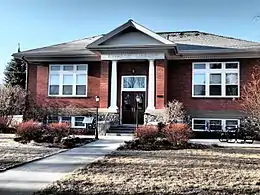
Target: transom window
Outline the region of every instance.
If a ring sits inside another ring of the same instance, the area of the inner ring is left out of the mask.
[[[82,64],[74,65],[68,64],[70,65],[50,65],[49,68],[49,96],[86,96],[87,94],[87,68],[88,68],[87,64]]]
[[[49,124],[52,123],[59,123],[63,122],[64,123],[66,122],[71,124],[71,128],[85,128],[86,126],[83,122],[83,121],[85,117],[83,116],[49,116],[47,121]]]
[[[193,63],[192,90],[192,96],[195,97],[239,97],[239,62],[201,62],[199,63]]]
[[[195,131],[208,131],[206,130],[214,131],[218,131],[225,130],[227,126],[230,127],[238,127],[240,123],[240,120],[238,119],[224,119],[200,118],[193,118],[192,121],[192,129]]]
[[[146,76],[122,76],[122,91],[145,91],[146,89]]]

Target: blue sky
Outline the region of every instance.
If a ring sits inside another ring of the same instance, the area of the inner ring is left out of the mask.
[[[26,50],[72,40],[109,32],[126,21],[131,18],[137,22],[155,31],[167,31],[198,30],[255,41],[260,41],[260,19],[254,19],[255,16],[260,15],[260,0],[249,0],[245,1],[241,0],[0,0],[0,78],[4,77],[2,73],[6,64],[11,58],[11,54],[17,51],[17,44],[20,43],[22,50]]]

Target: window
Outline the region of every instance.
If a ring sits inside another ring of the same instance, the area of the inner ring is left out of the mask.
[[[192,129],[195,131],[208,131],[206,130],[214,131],[218,131],[225,130],[227,126],[228,127],[238,127],[240,122],[239,119],[219,119],[197,118],[193,118],[192,121]]]
[[[52,123],[58,123],[60,120],[58,116],[49,116],[48,118],[48,122],[49,124]]]
[[[68,64],[70,65],[50,65],[49,72],[49,96],[86,96],[87,94],[87,67],[89,67],[85,64],[73,65]]]
[[[203,63],[193,63],[192,94],[193,97],[239,97],[239,62],[207,62]]]
[[[71,124],[71,128],[85,128],[85,123],[84,125],[83,121],[85,117],[83,116],[71,116],[73,117],[67,116],[50,116],[52,117],[48,117],[48,121],[46,121],[50,124],[51,123],[59,123],[63,122],[63,123],[67,122],[65,123],[69,123]]]
[[[74,117],[74,122],[72,127],[77,128],[84,128],[85,127],[85,123],[84,125],[83,121],[85,117],[84,117],[78,116],[80,117]]]
[[[125,91],[145,91],[146,89],[146,76],[122,76],[122,90]]]

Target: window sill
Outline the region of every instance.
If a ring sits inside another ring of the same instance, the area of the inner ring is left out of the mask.
[[[71,95],[73,96],[69,95],[48,95],[49,98],[89,98],[89,96],[85,95]]]
[[[240,98],[240,96],[192,96],[192,98],[205,98],[203,99],[208,98],[206,99],[214,98],[221,99],[222,98],[227,99]]]
[[[77,126],[73,126],[70,128],[75,129],[85,129],[87,127]]]

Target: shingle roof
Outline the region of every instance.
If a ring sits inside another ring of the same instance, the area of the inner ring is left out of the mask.
[[[206,49],[214,47],[215,48],[228,49],[232,48],[233,49],[241,49],[256,48],[260,48],[260,43],[256,42],[243,40],[230,37],[223,36],[197,31],[184,31],[180,32],[158,32],[159,35],[177,44],[178,49],[183,50],[191,50]],[[29,50],[14,54],[14,56],[31,55],[39,56],[66,55],[83,54],[92,56],[96,54],[85,48],[86,46],[103,36],[104,35],[95,36],[73,41],[59,44],[40,48],[36,49]]]
[[[214,34],[197,31],[184,31],[180,32],[162,32],[156,33],[177,44],[183,44],[192,45],[205,46],[212,47],[225,48],[244,49],[249,48],[260,47],[260,43],[256,42],[239,39],[234,38],[225,36],[222,36]]]
[[[49,46],[35,49],[24,51],[15,54],[23,55],[27,55],[25,54],[32,55],[48,55],[65,54],[63,55],[70,54],[76,54],[78,53],[86,55],[94,55],[96,54],[86,49],[86,46],[93,42],[103,36],[101,35],[97,35],[99,36],[95,36],[81,39],[54,45]]]

